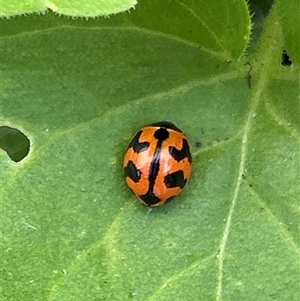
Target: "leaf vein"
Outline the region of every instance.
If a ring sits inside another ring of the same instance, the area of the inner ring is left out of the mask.
[[[168,278],[147,300],[148,301],[153,301],[158,300],[158,298],[160,294],[162,291],[173,283],[181,279],[186,276],[195,269],[200,267],[200,269],[202,264],[202,268],[206,262],[213,259],[216,255],[216,253],[213,253],[205,258],[201,258],[201,260],[198,260],[192,263],[191,265],[177,273]]]
[[[292,250],[298,257],[299,260],[300,258],[300,250],[299,248],[294,241],[292,237],[287,230],[283,225],[283,223],[273,214],[271,210],[255,190],[249,188],[251,187],[247,186],[248,190],[251,190],[251,193],[254,195],[257,202],[261,207],[263,207],[269,216],[270,218],[282,234],[282,235],[287,243],[289,243],[290,246]],[[298,261],[299,262],[300,264],[300,261]]]
[[[300,141],[300,137],[299,133],[296,129],[296,128],[292,126],[292,124],[285,119],[282,115],[280,117],[279,112],[276,111],[274,107],[269,101],[265,101],[265,106],[267,111],[273,119],[277,122],[279,126],[284,127],[285,131],[288,133],[297,140]]]
[[[198,16],[194,11],[194,10],[190,8],[185,4],[179,1],[176,1],[184,8],[196,19],[201,23],[203,27],[205,27],[208,32],[213,38],[216,42],[219,47],[226,53],[228,53],[228,52],[225,47],[221,41],[219,37],[216,33],[216,32],[211,29],[210,28],[203,19]]]

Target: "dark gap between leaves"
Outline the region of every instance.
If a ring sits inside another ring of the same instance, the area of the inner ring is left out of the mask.
[[[281,65],[284,66],[288,67],[292,65],[292,62],[286,50],[283,50],[282,54]]]

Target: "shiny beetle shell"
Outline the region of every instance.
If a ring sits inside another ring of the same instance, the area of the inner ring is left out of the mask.
[[[142,203],[150,207],[160,206],[164,204],[182,191],[191,175],[192,169],[192,160],[189,143],[184,133],[172,123],[164,121],[162,122],[154,123],[144,127],[134,135],[127,149],[124,159],[123,166],[127,184]]]

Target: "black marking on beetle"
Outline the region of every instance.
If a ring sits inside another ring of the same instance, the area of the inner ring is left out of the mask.
[[[169,147],[169,152],[172,157],[178,162],[179,162],[185,158],[188,158],[188,160],[190,164],[192,163],[192,159],[189,147],[189,145],[186,139],[184,138],[182,142],[182,148],[180,149],[178,149],[172,146]]]
[[[158,141],[156,146],[154,155],[150,165],[149,172],[149,178],[148,176],[149,185],[148,190],[146,194],[139,197],[149,206],[157,203],[161,200],[153,193],[153,190],[158,173],[159,172],[160,164],[161,149],[163,141],[169,138],[169,133],[167,129],[163,127],[162,127],[158,129],[157,129],[154,134],[154,138]]]
[[[167,121],[163,121],[155,123],[149,125],[149,126],[158,127],[166,129],[171,129],[178,132],[182,133],[182,131],[172,123]]]
[[[153,192],[148,192],[144,195],[138,196],[149,206],[159,203],[162,200],[160,199],[156,196],[155,196]]]
[[[130,143],[128,147],[128,149],[132,147],[135,153],[139,153],[147,149],[149,149],[148,148],[150,144],[149,142],[139,142],[139,139],[143,131],[141,130],[134,136]]]
[[[160,129],[156,130],[154,134],[154,138],[158,140],[158,145],[157,143],[156,150],[159,146],[161,149],[161,145],[163,141],[169,138],[169,133],[167,129],[165,128],[158,128]]]
[[[172,173],[165,176],[164,181],[165,184],[167,188],[169,188],[180,187],[181,189],[186,185],[187,179],[184,178],[184,174],[182,170],[178,170],[178,171]]]
[[[142,201],[149,206],[153,206],[161,201],[153,192],[156,179],[158,175],[160,167],[160,159],[161,153],[162,143],[169,138],[169,133],[168,129],[170,129],[179,132],[183,132],[171,123],[167,122],[160,122],[158,123],[152,124],[149,126],[158,126],[159,128],[154,132],[154,137],[157,141],[154,155],[149,168],[149,176],[148,178],[149,184],[147,193],[139,196]],[[189,145],[185,137],[182,142],[182,148],[178,149],[174,147],[169,147],[169,152],[172,157],[178,162],[184,159],[184,158],[188,158],[189,163],[192,164],[192,158],[190,152]],[[164,182],[167,188],[178,187],[183,188],[188,180],[184,178],[184,174],[182,170],[180,170],[173,173],[169,174],[164,178]],[[135,141],[138,142],[140,133],[137,138]],[[170,197],[167,202],[174,197]]]
[[[142,174],[140,170],[138,169],[137,168],[134,163],[130,160],[127,165],[128,166],[124,167],[124,171],[125,175],[129,177],[130,179],[136,183],[141,179],[141,174]]]

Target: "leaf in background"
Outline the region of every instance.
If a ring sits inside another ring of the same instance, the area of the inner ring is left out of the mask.
[[[278,13],[282,25],[285,47],[292,59],[293,63],[299,67],[300,63],[300,47],[299,38],[300,26],[300,2],[296,0],[289,1],[279,0],[277,8]]]
[[[0,5],[0,16],[9,18],[13,16],[32,13],[36,12],[41,13],[45,13],[49,9],[56,13],[61,15],[65,15],[75,17],[87,17],[107,16],[112,14],[116,14],[130,9],[134,7],[137,2],[134,0],[76,0],[69,1],[65,0],[43,1],[31,0],[1,0]]]
[[[225,60],[236,59],[241,55],[249,40],[251,27],[250,18],[246,2],[241,1],[237,3],[234,1],[213,1],[215,2],[185,0],[181,1],[166,1],[154,0],[152,1],[140,1],[138,6],[136,12],[129,15],[129,21],[140,28],[143,28],[168,35],[172,39],[182,39],[187,43],[188,41],[192,42],[191,47],[200,47],[201,50],[222,58]]]
[[[1,195],[3,218],[3,300],[206,300],[297,300],[299,293],[299,112],[299,71],[294,67],[281,67],[280,62],[284,40],[276,4],[270,13],[257,50],[249,57],[241,57],[250,37],[250,19],[247,5],[242,1],[217,1],[213,3],[186,1],[140,1],[135,11],[120,14],[107,19],[73,21],[50,14],[2,21],[1,62],[2,77],[1,98],[1,124],[19,129],[31,140],[31,149],[27,158],[18,164],[12,162],[4,152],[0,153],[2,178]],[[143,125],[160,120],[172,121],[187,134],[193,147],[194,173],[185,191],[172,202],[147,214],[147,209],[139,203],[124,183],[122,164],[124,152],[132,135]]]
[[[32,0],[28,1],[16,0],[7,1],[9,0],[1,0],[0,5],[0,16],[9,18],[16,15],[27,14],[27,13],[38,12],[44,13],[47,9],[44,4],[44,1],[40,1]]]

